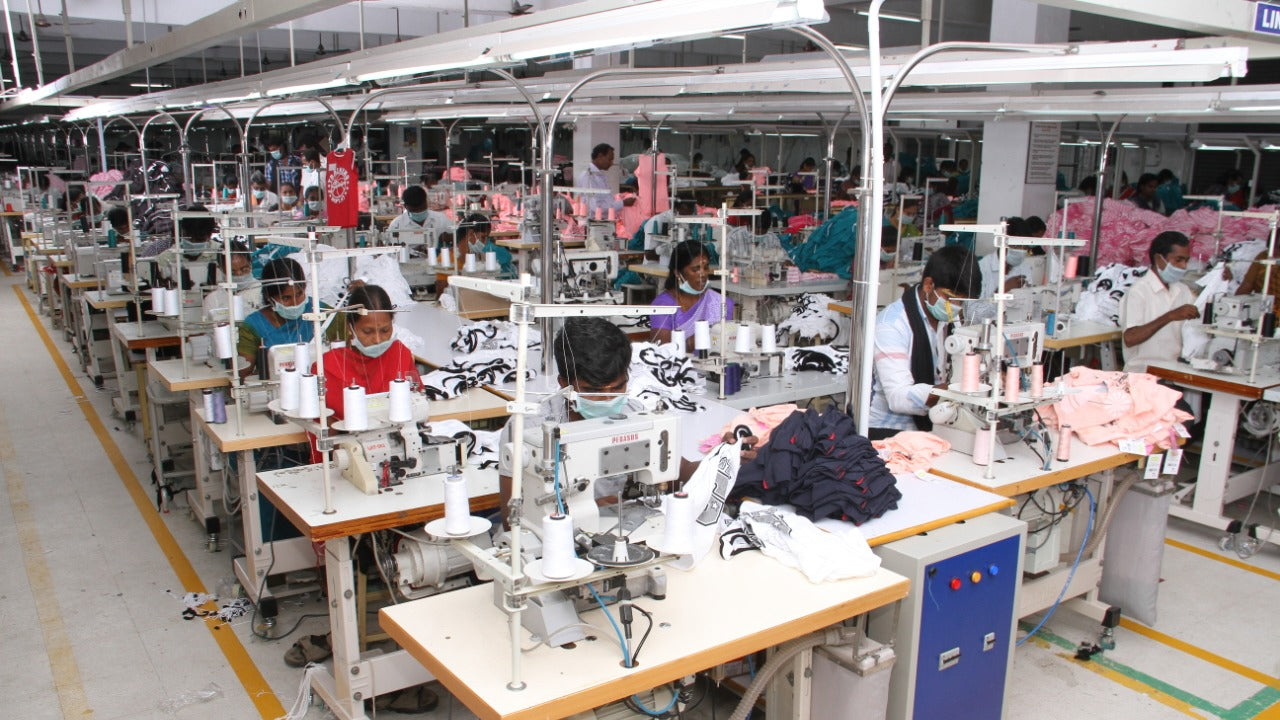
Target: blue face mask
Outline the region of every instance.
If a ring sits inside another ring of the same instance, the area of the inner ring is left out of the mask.
[[[425,210],[420,212],[408,212],[409,219],[415,223],[421,225],[429,218],[429,210]]]
[[[255,200],[262,200],[265,196],[265,190],[258,190],[256,189],[251,191],[252,195]]]
[[[590,419],[607,417],[621,413],[626,406],[627,395],[620,395],[604,400],[594,400],[578,395],[574,400],[574,410],[584,419]]]
[[[896,250],[892,251],[882,250],[880,252],[880,258],[881,262],[892,262],[897,259],[897,254]]]
[[[936,301],[927,305],[927,309],[933,318],[941,322],[950,322],[954,319],[948,300],[939,294]]]
[[[271,151],[271,156],[274,160],[278,160],[282,159],[282,153],[279,149],[275,151]]]
[[[372,345],[367,346],[362,343],[358,336],[353,335],[352,339],[352,343],[356,350],[367,357],[376,358],[381,356],[389,349],[393,342],[394,338]]]
[[[1171,286],[1180,281],[1187,274],[1187,269],[1183,267],[1178,267],[1171,264],[1166,258],[1164,267],[1157,270],[1158,276],[1166,286]]]
[[[1022,264],[1028,255],[1028,251],[1024,249],[1019,248],[1017,249],[1007,249],[1006,260],[1009,267],[1016,267]]]
[[[321,212],[324,206],[323,201],[307,201],[306,205],[308,210],[312,214],[317,214]]]
[[[306,306],[305,301],[297,305],[291,306],[284,305],[276,300],[273,305],[273,309],[277,315],[286,320],[295,320],[299,318],[304,314]]]
[[[233,191],[229,188],[223,187],[222,192],[222,196],[224,199],[232,197]]]
[[[297,199],[297,195],[280,195],[280,201],[282,205],[292,207],[296,203]]]
[[[691,295],[701,295],[706,290],[706,286],[700,289],[696,289],[681,276],[679,284],[679,288],[681,292]]]

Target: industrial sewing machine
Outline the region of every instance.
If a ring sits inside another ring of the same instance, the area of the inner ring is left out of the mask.
[[[559,265],[561,278],[557,285],[560,289],[556,302],[613,303],[621,303],[622,293],[613,289],[613,282],[617,277],[620,269],[618,255],[615,251],[585,250],[563,252]]]
[[[617,250],[618,240],[616,234],[616,223],[612,221],[592,219],[587,222],[587,235],[584,246],[590,251]]]
[[[1280,368],[1280,343],[1274,339],[1274,318],[1270,315],[1274,302],[1272,297],[1258,293],[1244,295],[1222,295],[1215,299],[1205,317],[1206,330],[1212,337],[1205,351],[1205,357],[1192,359],[1193,367],[1231,374],[1249,374],[1259,368]]]
[[[450,437],[434,436],[419,427],[429,419],[428,400],[420,393],[411,393],[412,420],[395,424],[387,419],[387,393],[368,395],[368,430],[349,431],[340,423],[334,424],[334,457],[343,477],[364,493],[371,495],[409,481],[428,480],[433,476],[443,477],[461,472],[470,449],[463,441]]]

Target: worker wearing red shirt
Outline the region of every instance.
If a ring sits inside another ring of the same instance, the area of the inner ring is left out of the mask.
[[[422,384],[413,356],[406,346],[394,338],[393,305],[385,290],[379,286],[362,284],[352,288],[344,304],[350,311],[347,316],[349,342],[347,346],[330,350],[323,355],[327,406],[335,411],[335,419],[344,419],[343,389],[354,384],[364,387],[367,394],[385,393],[389,391],[391,381],[402,378],[410,382],[414,388],[420,388]]]

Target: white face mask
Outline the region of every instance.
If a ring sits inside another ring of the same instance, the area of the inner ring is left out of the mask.
[[[1018,248],[1011,248],[1007,250],[1006,260],[1009,267],[1016,267],[1022,264],[1028,255],[1028,251],[1026,249]]]

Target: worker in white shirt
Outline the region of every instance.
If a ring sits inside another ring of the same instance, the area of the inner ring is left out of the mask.
[[[439,243],[448,245],[452,243],[453,224],[446,214],[428,209],[427,191],[416,184],[405,189],[400,196],[405,210],[387,226],[387,233],[392,235],[393,240],[397,240],[401,233],[424,233],[423,240],[406,241],[411,245],[429,242],[431,237],[435,237]]]
[[[1028,283],[1027,269],[1024,263],[1030,253],[1027,247],[1009,247],[1006,251],[1006,258],[1004,292],[1025,287]],[[982,257],[979,263],[983,278],[981,296],[985,300],[990,300],[995,293],[999,276],[999,250],[994,250]],[[1025,221],[1021,218],[1015,217],[1006,219],[1008,235],[1015,237],[1023,237],[1025,232]]]
[[[938,398],[930,392],[944,383],[944,345],[947,325],[960,319],[960,301],[973,297],[982,283],[981,273],[972,254],[960,245],[943,247],[932,254],[923,271],[921,283],[907,289],[903,296],[882,310],[876,319],[873,361],[873,381],[867,437],[874,440],[890,437],[903,430],[931,430],[933,426],[927,414]]]
[[[591,154],[591,162],[585,170],[578,174],[575,185],[580,188],[606,191],[587,195],[588,209],[593,219],[597,214],[600,209],[606,213],[610,210],[617,211],[635,204],[637,198],[633,197],[622,200],[616,199],[614,190],[606,173],[615,162],[615,149],[607,143],[601,143],[594,147]]]
[[[1150,362],[1176,362],[1181,354],[1183,323],[1200,317],[1191,291],[1181,280],[1185,274],[1190,256],[1188,238],[1180,232],[1166,231],[1153,238],[1148,254],[1150,265],[1147,272],[1129,288],[1122,303],[1120,316],[1125,358],[1124,372],[1145,372]]]
[[[262,173],[254,173],[250,181],[249,209],[252,211],[273,212],[277,210],[279,205],[279,198],[277,194],[269,189],[266,176]]]

